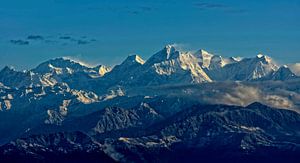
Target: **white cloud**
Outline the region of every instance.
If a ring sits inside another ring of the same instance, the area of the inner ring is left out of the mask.
[[[184,96],[188,96],[200,102],[214,104],[222,104],[233,105],[246,106],[250,104],[255,102],[259,102],[266,105],[277,108],[293,110],[300,111],[300,94],[297,90],[300,88],[300,84],[288,84],[281,82],[260,82],[256,83],[210,83],[203,85],[189,85],[171,89],[169,90],[174,94],[183,93]],[[179,92],[175,91],[177,90],[182,90]]]
[[[295,63],[297,64],[292,64],[288,65],[293,73],[294,73],[299,76],[300,76],[300,63]]]
[[[81,55],[76,55],[78,56],[64,56],[63,58],[71,60],[82,65],[87,67],[91,67],[91,68],[96,66],[97,65],[93,65],[86,62],[82,61],[83,60],[79,58],[82,58]]]

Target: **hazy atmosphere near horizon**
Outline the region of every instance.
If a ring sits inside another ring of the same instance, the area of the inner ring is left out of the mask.
[[[249,57],[261,53],[271,56],[279,63],[292,63],[300,61],[300,27],[300,0],[184,0],[147,0],[143,1],[137,0],[61,0],[11,0],[9,1],[1,1],[0,10],[0,61],[0,69],[7,65],[12,66],[19,70],[32,68],[43,61],[53,58],[67,56],[93,65],[102,64],[114,65],[119,63],[131,54],[138,54],[146,59],[162,48],[165,44],[177,44],[181,49],[192,50],[204,49],[217,55]]]

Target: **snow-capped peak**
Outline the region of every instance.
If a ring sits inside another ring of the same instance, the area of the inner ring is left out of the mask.
[[[176,48],[172,45],[166,45],[165,50],[167,55],[167,59],[169,59],[171,54],[175,52],[176,50]]]
[[[256,57],[257,59],[265,63],[270,63],[274,62],[271,57],[267,56],[268,55],[258,54]]]
[[[272,76],[271,80],[286,80],[293,79],[297,78],[296,74],[295,74],[291,71],[287,65],[284,65],[282,66],[275,72],[274,73]]]
[[[234,62],[238,62],[242,60],[244,58],[238,57],[230,57],[229,59]]]
[[[263,54],[259,54],[258,53],[257,58],[261,58],[265,56]]]
[[[210,62],[209,69],[217,69],[222,67],[226,64],[225,63],[222,57],[222,56],[220,56],[216,55],[212,57]]]
[[[213,56],[213,54],[211,54],[206,51],[202,49],[198,50],[195,54],[194,52],[194,56],[197,58],[199,65],[200,63],[200,66],[207,68],[209,67],[211,60],[211,59]]]
[[[88,69],[92,69],[92,68],[85,66],[83,63],[75,61],[65,57],[60,57],[62,58],[57,58],[49,60],[39,65],[34,69],[31,71],[38,73],[43,74],[51,72],[56,72],[60,74],[64,72],[70,72],[87,71]]]
[[[162,50],[158,52],[148,59],[146,63],[149,64],[153,64],[158,63],[172,59],[177,58],[179,57],[180,53],[181,52],[177,50],[174,45],[166,45]]]
[[[67,61],[67,62],[71,62],[79,64],[82,66],[90,68],[94,67],[84,62],[77,59],[72,58],[68,57],[60,57],[62,58],[58,58],[56,59],[61,59]]]
[[[140,56],[136,55],[129,55],[122,64],[122,65],[126,64],[130,64],[130,65],[138,63],[139,64],[143,65],[145,62]]]
[[[111,68],[103,65],[100,65],[96,67],[95,70],[98,71],[98,72],[100,76],[101,77],[105,75],[107,73],[111,71]]]

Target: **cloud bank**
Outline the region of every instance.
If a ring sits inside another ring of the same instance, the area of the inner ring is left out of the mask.
[[[289,67],[293,73],[294,73],[299,76],[300,76],[300,63],[295,63],[297,64],[290,64]]]
[[[237,105],[242,106],[246,106],[252,103],[257,102],[276,108],[287,109],[296,111],[300,113],[300,81],[284,82],[271,82],[258,82],[254,83],[238,82],[227,82],[209,83],[198,85],[165,86],[164,87],[154,88],[153,93],[155,95],[167,95],[182,96],[193,99],[202,103],[217,104]]]

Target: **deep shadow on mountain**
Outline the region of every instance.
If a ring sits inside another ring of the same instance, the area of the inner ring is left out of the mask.
[[[101,133],[89,135],[89,133],[77,132],[62,132],[46,134],[33,135],[15,140],[1,147],[0,152],[2,161],[9,161],[9,159],[27,159],[33,161],[42,161],[46,162],[53,161],[69,162],[68,161],[108,162],[112,161],[123,162],[215,162],[221,161],[224,162],[299,162],[300,146],[300,115],[293,111],[272,108],[258,103],[254,103],[246,107],[222,105],[195,105],[185,109],[163,120],[160,120],[153,124],[148,124],[146,128],[134,126],[136,130],[128,130],[132,133],[124,132],[119,132],[118,138],[115,135],[110,138],[108,133],[104,138],[101,134],[121,131],[120,128],[109,128],[113,130],[101,130]],[[125,119],[124,121],[115,121],[123,116],[130,117],[127,111],[118,108],[102,111],[110,116],[108,123],[117,123],[119,127],[125,126],[124,130],[129,121]],[[96,126],[107,126],[106,121],[101,121],[97,120]],[[103,119],[103,116],[98,116],[92,117],[89,114],[89,118],[98,118]]]

